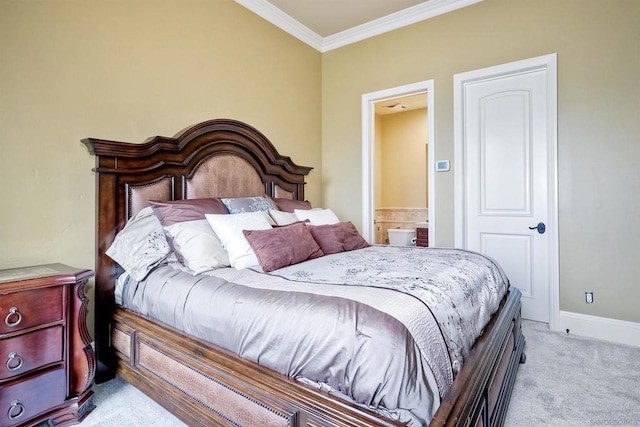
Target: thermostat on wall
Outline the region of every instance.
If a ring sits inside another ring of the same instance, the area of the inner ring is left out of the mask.
[[[436,162],[436,171],[440,172],[449,171],[450,169],[450,164],[449,160],[441,160]]]

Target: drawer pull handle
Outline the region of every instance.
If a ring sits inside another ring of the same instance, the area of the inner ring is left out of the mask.
[[[14,352],[13,352],[8,355],[8,359],[6,363],[6,366],[9,371],[16,371],[20,369],[23,365],[24,360],[23,359],[23,358],[16,353]],[[16,360],[18,364],[14,364],[14,360]]]
[[[7,413],[7,415],[10,420],[14,420],[20,417],[25,413],[25,409],[24,405],[19,402],[18,400],[13,400],[15,401],[12,401],[9,409]]]
[[[15,327],[21,323],[22,319],[22,314],[19,312],[17,307],[11,307],[8,314],[5,319],[5,324],[9,327]],[[16,320],[12,322],[13,318]]]

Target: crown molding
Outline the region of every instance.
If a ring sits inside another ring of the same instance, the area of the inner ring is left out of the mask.
[[[325,52],[403,27],[455,10],[483,1],[481,0],[430,0],[397,12],[326,37],[322,37],[276,7],[266,0],[235,0],[235,1],[288,33],[321,52]]]
[[[319,35],[267,1],[265,0],[235,0],[236,2],[288,33],[317,50],[322,52],[323,38]]]
[[[322,52],[328,51],[406,26],[461,8],[480,2],[481,0],[431,0],[408,8],[349,29],[324,38],[322,45]]]

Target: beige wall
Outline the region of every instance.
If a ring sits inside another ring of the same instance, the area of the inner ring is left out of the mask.
[[[305,192],[309,201],[321,206],[321,54],[231,0],[0,0],[0,173],[2,177],[0,219],[0,269],[55,261],[89,269],[94,267],[94,177],[91,171],[94,161],[79,140],[88,137],[140,142],[153,135],[171,136],[187,126],[213,118],[233,118],[247,122],[262,131],[281,151],[299,164],[314,167]]]
[[[323,54],[323,199],[339,216],[361,224],[361,94],[434,78],[435,92],[435,151],[437,159],[453,159],[453,74],[555,52],[558,56],[558,148],[559,170],[560,309],[569,311],[637,322],[640,318],[637,302],[640,298],[638,235],[640,228],[640,176],[638,170],[640,123],[640,88],[637,75],[640,68],[640,2],[633,0],[606,2],[599,0],[486,0],[481,3]],[[454,244],[453,205],[453,163],[451,172],[436,174],[436,219],[438,244],[445,246]],[[584,304],[586,290],[594,291],[596,304]]]
[[[428,124],[426,108],[403,112],[376,116],[376,120],[381,120],[381,165],[379,173],[381,177],[381,204],[375,207],[427,207],[427,156]]]

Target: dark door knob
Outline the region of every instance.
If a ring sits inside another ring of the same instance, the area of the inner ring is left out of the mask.
[[[536,227],[529,227],[530,230],[538,229],[537,230],[539,234],[544,234],[546,230],[546,227],[544,223],[540,222]]]

